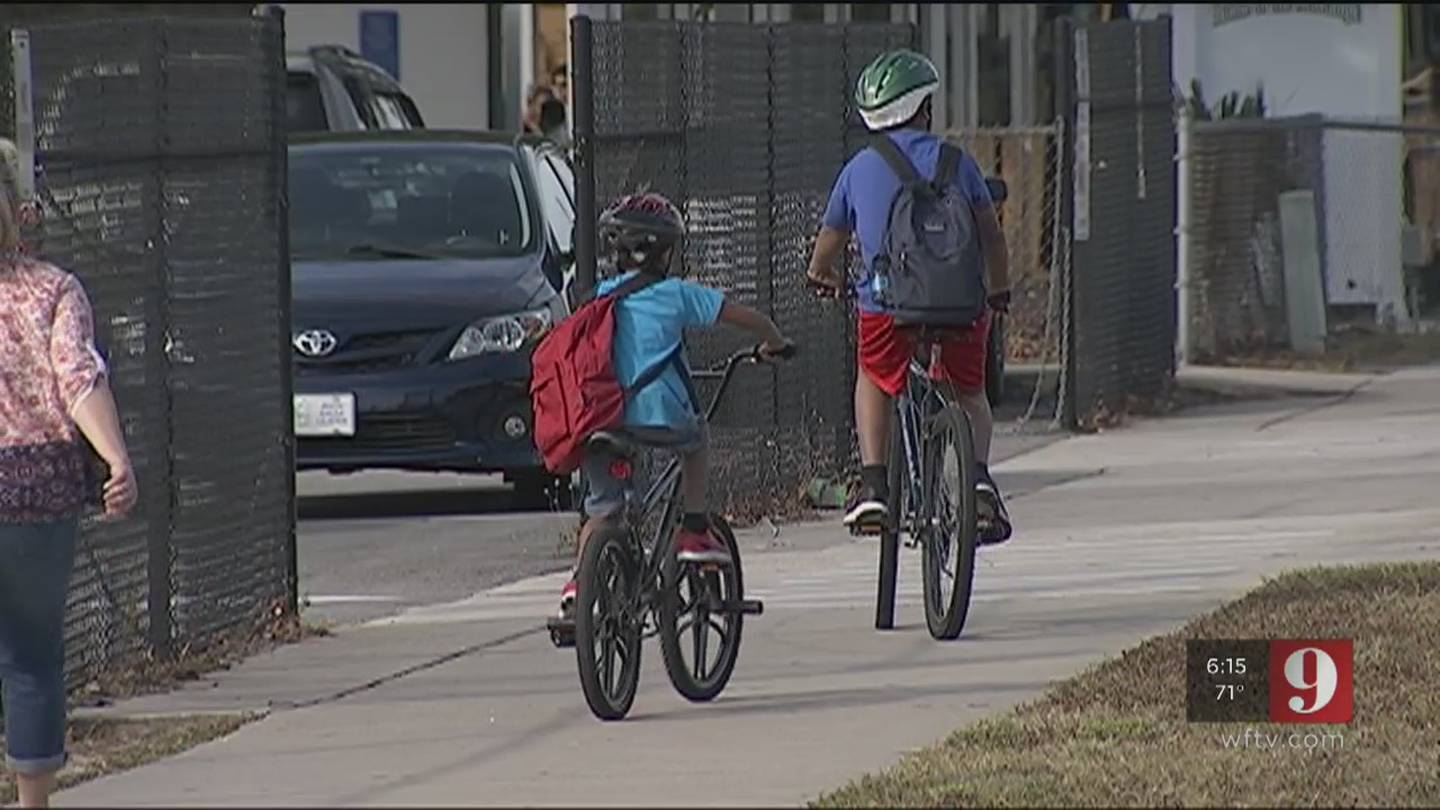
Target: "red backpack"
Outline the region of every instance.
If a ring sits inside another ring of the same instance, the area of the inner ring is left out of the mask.
[[[564,476],[578,467],[583,458],[585,442],[597,432],[612,429],[622,424],[627,393],[614,372],[612,354],[615,330],[614,307],[619,300],[664,279],[648,274],[638,274],[607,294],[587,303],[544,338],[533,354],[530,390],[534,415],[534,439],[549,472]],[[660,364],[637,379],[630,390],[635,391],[654,381],[668,364]]]

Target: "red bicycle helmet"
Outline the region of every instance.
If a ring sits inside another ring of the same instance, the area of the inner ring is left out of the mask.
[[[645,272],[664,274],[670,249],[679,244],[686,231],[684,220],[678,208],[660,193],[641,192],[622,197],[606,209],[600,217],[600,236],[604,250],[615,255],[617,268],[623,271],[639,270]]]

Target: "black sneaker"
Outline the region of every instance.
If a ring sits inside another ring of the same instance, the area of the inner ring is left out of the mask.
[[[977,531],[981,545],[991,545],[1003,543],[1012,537],[1013,528],[1006,507],[996,484],[987,475],[978,480],[976,488],[978,512]]]
[[[890,515],[889,510],[884,498],[871,487],[862,486],[844,518],[844,525],[853,529],[883,529],[889,526]]]

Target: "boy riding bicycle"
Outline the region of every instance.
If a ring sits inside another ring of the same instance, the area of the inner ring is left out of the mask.
[[[806,275],[813,285],[837,293],[845,281],[835,269],[853,234],[858,237],[865,269],[854,285],[859,311],[858,360],[855,412],[862,464],[862,488],[845,518],[845,525],[860,529],[889,525],[887,458],[892,400],[903,391],[916,344],[876,297],[876,259],[885,259],[893,205],[903,186],[889,160],[908,160],[920,177],[933,178],[942,164],[942,141],[930,133],[931,97],[940,84],[937,70],[924,55],[901,49],[882,54],[861,73],[855,99],[868,129],[891,141],[903,157],[886,158],[876,147],[860,151],[843,169],[833,189]],[[1010,297],[1008,253],[984,176],[971,156],[961,153],[950,177],[973,211],[989,300],[974,323],[946,329],[930,373],[949,398],[969,414],[979,467],[977,491],[983,542],[1004,542],[1011,534],[1009,515],[987,465],[994,422],[985,392],[986,351],[991,309],[1005,311]]]
[[[601,249],[614,260],[618,275],[600,284],[596,295],[621,294],[625,296],[615,304],[615,328],[612,359],[619,382],[631,393],[624,407],[624,432],[643,444],[677,451],[682,461],[684,511],[675,546],[679,561],[725,565],[731,562],[730,549],[712,533],[705,509],[708,433],[692,388],[682,343],[685,328],[714,326],[718,321],[750,331],[762,341],[761,355],[777,356],[790,346],[771,319],[752,308],[727,300],[721,291],[666,276],[686,229],[681,212],[661,194],[639,193],[617,200],[600,218]],[[587,518],[577,544],[577,565],[589,537],[606,520],[624,508],[624,483],[615,477],[608,459],[587,455],[581,466],[590,488],[583,507]],[[571,616],[578,585],[573,575],[562,591],[561,618]]]

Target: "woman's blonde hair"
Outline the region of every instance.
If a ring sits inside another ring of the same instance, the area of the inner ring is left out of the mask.
[[[0,257],[16,253],[21,247],[21,237],[19,212],[20,202],[18,181],[19,167],[18,151],[14,143],[8,139],[0,138]]]

